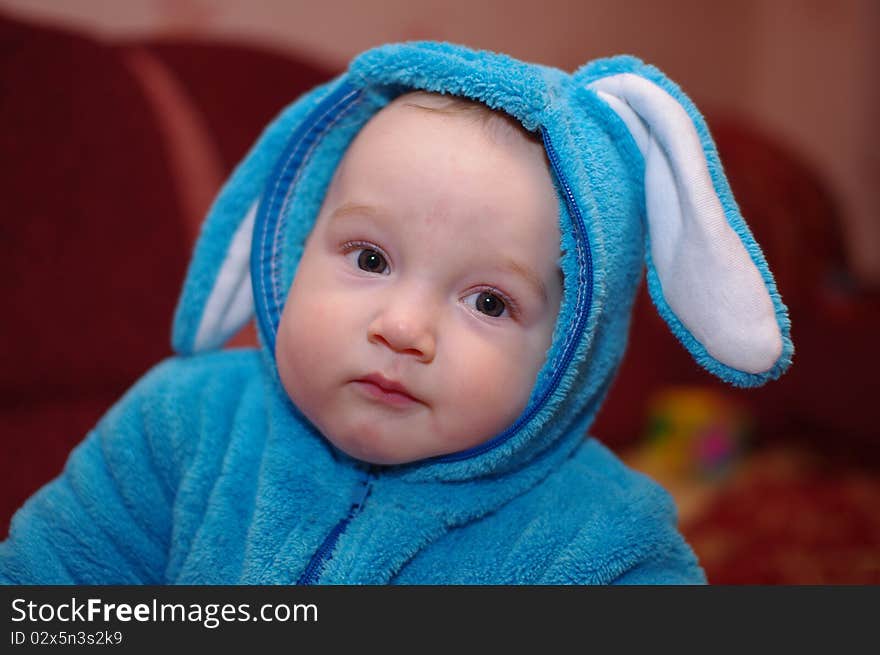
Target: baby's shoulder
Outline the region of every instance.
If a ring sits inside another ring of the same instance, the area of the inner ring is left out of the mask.
[[[163,360],[148,371],[114,404],[102,420],[103,423],[111,422],[126,415],[136,414],[144,418],[169,419],[181,419],[186,416],[196,416],[209,405],[232,404],[254,385],[262,383],[265,366],[257,349],[235,349],[188,356],[176,356]]]
[[[533,491],[546,499],[553,497],[565,498],[567,503],[571,502],[578,512],[585,512],[594,517],[604,514],[617,515],[625,508],[628,515],[640,512],[664,517],[675,516],[675,506],[668,492],[648,476],[629,467],[615,454],[595,438],[587,438],[569,458],[541,484]]]
[[[678,531],[674,505],[668,493],[648,477],[629,468],[612,452],[595,440],[587,439],[566,462],[527,492],[515,498],[498,510],[451,533],[437,548],[416,564],[426,569],[453,566],[450,562],[461,562],[465,570],[461,579],[472,580],[467,576],[475,570],[480,581],[487,574],[492,582],[539,584],[591,584],[617,582],[700,582],[703,578],[694,556]]]
[[[107,412],[99,421],[94,436],[102,441],[103,450],[133,451],[141,447],[165,467],[175,469],[174,463],[182,465],[190,461],[203,444],[210,443],[209,451],[223,451],[231,436],[233,424],[264,413],[264,367],[258,350],[225,350],[204,354],[169,358],[159,363],[142,376]]]
[[[231,349],[187,356],[176,356],[165,359],[151,368],[130,390],[135,393],[142,393],[161,389],[166,392],[183,391],[192,388],[201,388],[210,380],[220,380],[226,385],[249,381],[262,373],[262,363],[259,350],[254,349]]]
[[[217,374],[221,372],[236,373],[257,372],[261,367],[261,355],[259,350],[255,348],[238,348],[214,351],[184,356],[173,356],[163,360],[154,366],[145,376],[173,376],[182,374],[205,373]]]
[[[545,553],[543,580],[551,582],[611,582],[633,571],[655,571],[646,573],[651,580],[699,580],[701,576],[694,557],[678,530],[675,505],[670,495],[653,480],[625,465],[617,456],[596,440],[588,439],[567,462],[524,497],[518,514],[532,517],[525,521],[529,534],[540,542],[539,551]]]
[[[560,467],[522,498],[520,510],[553,524],[549,528],[576,540],[585,534],[590,538],[598,534],[623,542],[647,533],[663,532],[677,524],[677,514],[674,502],[668,492],[649,477],[629,467],[604,445],[589,437]],[[548,507],[553,507],[552,517],[547,517]]]

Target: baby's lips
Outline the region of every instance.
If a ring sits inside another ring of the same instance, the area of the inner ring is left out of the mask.
[[[402,383],[386,377],[380,373],[372,373],[355,380],[355,382],[373,386],[386,395],[390,397],[399,396],[421,404],[426,404],[421,399],[416,396]]]

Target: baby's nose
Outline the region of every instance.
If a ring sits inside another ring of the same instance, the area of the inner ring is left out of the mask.
[[[399,354],[410,355],[425,363],[429,363],[434,359],[436,347],[436,341],[432,325],[425,313],[415,310],[401,311],[390,307],[389,311],[382,312],[370,325],[368,331],[368,340],[372,343],[384,346]]]

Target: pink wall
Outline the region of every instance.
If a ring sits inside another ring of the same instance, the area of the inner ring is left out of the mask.
[[[112,38],[146,35],[194,35],[255,43],[300,53],[338,68],[357,52],[382,42],[418,38],[444,39],[505,52],[518,57],[571,69],[596,56],[628,52],[659,66],[703,107],[743,114],[785,141],[826,177],[847,215],[845,228],[852,268],[863,283],[880,287],[880,195],[878,191],[880,138],[873,128],[880,98],[873,66],[879,60],[880,4],[874,0],[747,0],[707,3],[702,0],[545,0],[425,1],[391,0],[334,0],[325,2],[205,0],[0,0],[0,11],[77,27]]]

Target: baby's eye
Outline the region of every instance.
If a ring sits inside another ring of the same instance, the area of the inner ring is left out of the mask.
[[[359,252],[357,260],[359,268],[365,271],[382,274],[388,269],[388,265],[384,256],[375,250],[369,249],[363,249]]]
[[[478,311],[492,317],[498,317],[505,313],[506,309],[505,303],[497,294],[487,291],[473,294],[469,297],[474,297],[474,308]]]

